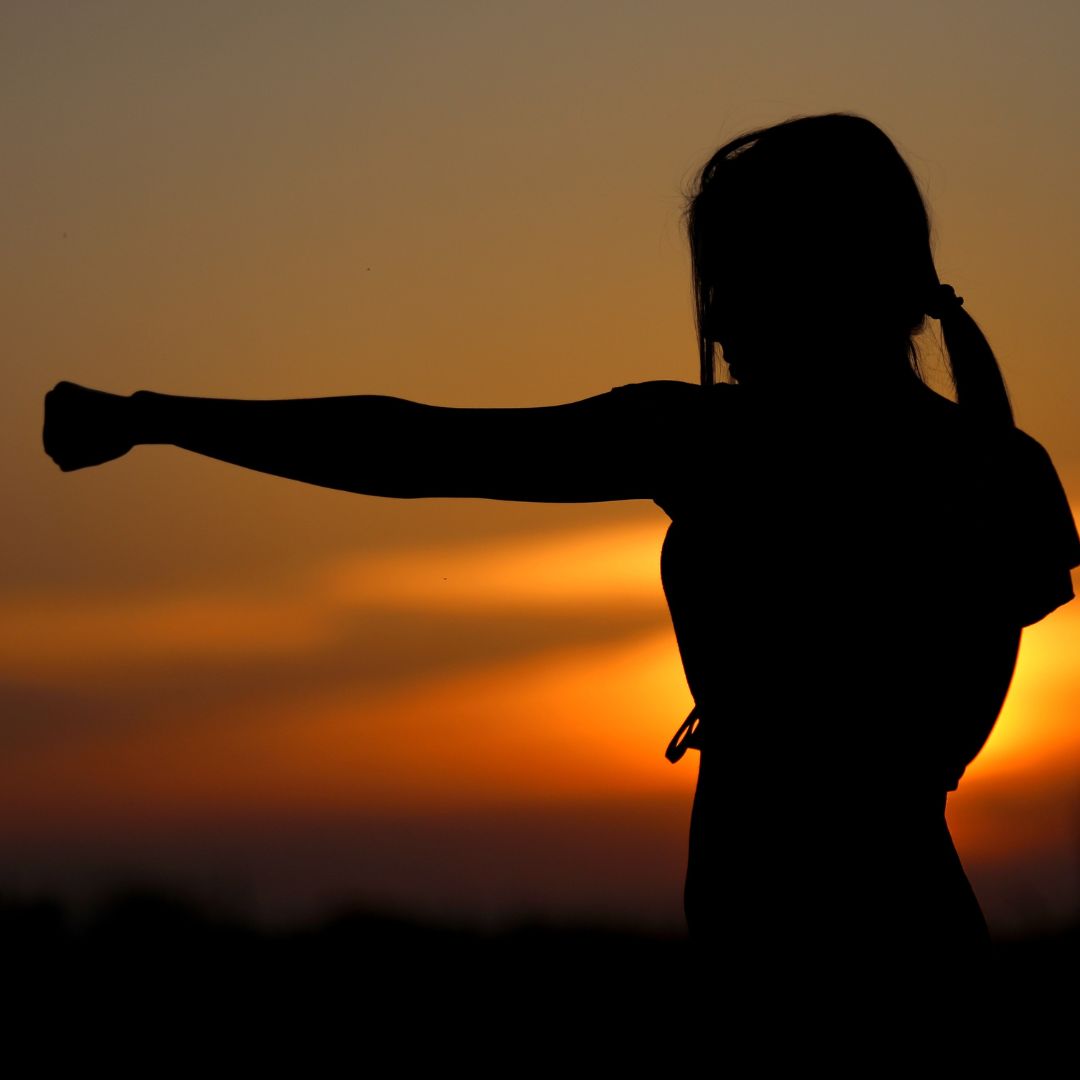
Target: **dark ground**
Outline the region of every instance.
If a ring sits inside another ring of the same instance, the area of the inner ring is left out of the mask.
[[[790,1051],[785,1034],[801,1023],[819,1039],[843,1031],[865,1036],[867,1019],[912,1031],[944,1022],[981,1039],[1034,1022],[1071,1029],[1076,1020],[1080,927],[994,944],[990,965],[971,977],[961,971],[906,973],[898,979],[857,981],[823,961],[813,972],[778,967],[740,977],[721,956],[707,965],[683,935],[663,936],[623,927],[526,923],[494,930],[427,923],[384,912],[346,908],[317,922],[286,927],[262,927],[243,915],[159,891],[132,889],[78,909],[50,898],[0,897],[0,940],[6,989],[43,1016],[62,1011],[131,1023],[134,1016],[172,1024],[243,1023],[272,1016],[292,1026],[337,1021],[361,1039],[389,1040],[424,1057],[438,1056],[431,1039],[514,1030],[541,1044],[608,1031],[612,1038],[679,1044],[707,1030],[737,1041],[750,1030]]]

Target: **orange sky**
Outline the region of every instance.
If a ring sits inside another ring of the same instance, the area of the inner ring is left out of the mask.
[[[261,476],[166,447],[142,448],[114,465],[63,476],[40,450],[41,395],[61,377],[108,390],[261,398],[381,392],[444,405],[531,405],[573,400],[634,380],[696,377],[680,192],[709,151],[739,130],[799,113],[851,109],[880,123],[907,156],[931,201],[941,279],[955,283],[1000,356],[1021,425],[1047,446],[1074,501],[1080,494],[1078,334],[1071,312],[1078,274],[1077,12],[1067,5],[916,3],[901,11],[857,3],[184,4],[122,2],[90,5],[11,3],[0,48],[5,156],[3,319],[6,330],[0,464],[11,506],[0,585],[0,885],[104,883],[121,872],[240,889],[272,911],[356,893],[429,910],[603,912],[659,923],[678,921],[693,763],[670,767],[661,751],[689,704],[657,576],[665,516],[649,503],[578,506],[365,498]],[[1080,899],[1079,615],[1067,607],[1025,633],[1020,667],[997,731],[949,804],[957,843],[995,927],[1076,911]]]

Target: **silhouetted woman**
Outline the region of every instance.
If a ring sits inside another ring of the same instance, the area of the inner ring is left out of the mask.
[[[111,460],[138,443],[167,443],[252,469],[332,488],[399,498],[460,496],[550,502],[654,499],[672,519],[661,556],[662,579],[695,708],[667,750],[674,761],[690,746],[701,753],[692,817],[684,906],[693,938],[748,970],[795,962],[947,961],[986,945],[987,928],[945,826],[945,800],[990,733],[1013,674],[1022,629],[1073,597],[1069,570],[1080,563],[1080,542],[1055,468],[1039,443],[1015,427],[1005,386],[990,346],[951,288],[938,282],[925,206],[909,168],[883,131],[857,115],[801,117],[743,135],[722,146],[702,169],[687,210],[701,365],[701,385],[666,380],[627,385],[575,403],[527,409],[449,409],[376,395],[268,402],[189,398],[140,391],[127,398],[61,383],[46,396],[45,446],[65,471]],[[915,339],[927,315],[940,320],[958,401],[939,396],[922,381]],[[713,379],[718,352],[728,381]]]

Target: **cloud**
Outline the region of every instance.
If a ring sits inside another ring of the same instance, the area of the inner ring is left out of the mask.
[[[17,682],[98,679],[110,669],[185,664],[225,665],[248,659],[313,657],[345,642],[363,616],[421,613],[436,615],[489,613],[517,617],[593,614],[664,617],[658,567],[661,532],[656,523],[621,523],[615,526],[532,538],[506,538],[465,545],[428,547],[334,558],[286,581],[268,582],[264,589],[142,592],[119,596],[27,595],[0,604],[0,675]]]

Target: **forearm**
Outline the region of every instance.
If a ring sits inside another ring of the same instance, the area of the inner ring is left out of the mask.
[[[425,487],[419,440],[407,438],[423,424],[422,414],[431,407],[395,398],[370,395],[282,400],[243,400],[188,397],[140,391],[131,396],[136,442],[147,444],[167,444],[253,470],[321,486],[367,494],[413,498],[432,493]]]

